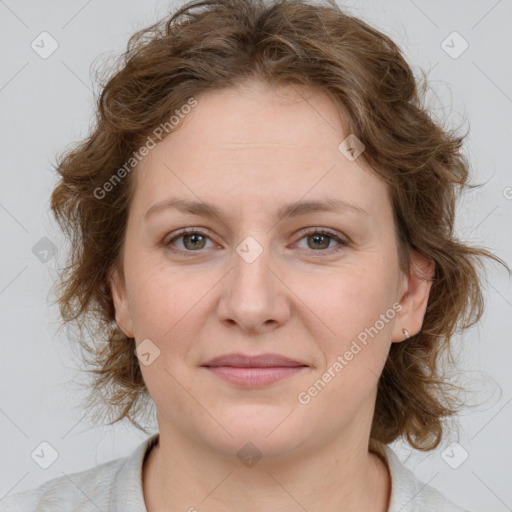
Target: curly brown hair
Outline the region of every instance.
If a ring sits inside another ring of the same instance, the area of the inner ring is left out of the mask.
[[[403,343],[393,343],[380,378],[369,445],[387,444],[402,436],[416,449],[431,450],[441,442],[444,420],[453,416],[460,406],[445,375],[441,355],[450,353],[450,340],[456,332],[473,326],[484,313],[480,271],[484,256],[509,266],[486,249],[461,243],[454,234],[454,215],[458,194],[477,185],[469,184],[469,163],[461,151],[464,136],[440,126],[423,106],[418,83],[397,45],[388,37],[357,18],[342,12],[333,0],[314,5],[302,0],[192,0],[166,18],[133,34],[97,99],[96,125],[89,136],[58,158],[56,169],[61,178],[51,196],[51,209],[71,243],[68,265],[61,271],[56,293],[64,325],[78,325],[80,345],[93,356],[91,361],[83,354],[94,377],[85,406],[99,419],[113,418],[109,425],[126,418],[146,433],[137,420],[150,400],[134,350],[136,340],[126,337],[117,325],[109,277],[113,268],[120,268],[128,210],[133,192],[132,177],[126,164],[154,131],[191,98],[203,92],[238,86],[251,78],[262,79],[272,86],[295,85],[326,93],[340,110],[346,133],[355,134],[366,146],[361,158],[390,187],[400,268],[409,277],[411,249],[435,263],[435,272],[422,330]]]

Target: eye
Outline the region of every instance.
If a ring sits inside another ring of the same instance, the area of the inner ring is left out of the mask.
[[[196,229],[185,229],[172,238],[163,244],[174,252],[180,252],[188,256],[187,252],[196,252],[201,249],[205,249],[206,242],[209,238],[206,233]],[[176,248],[173,243],[183,238],[182,242],[184,249]]]
[[[193,256],[192,252],[200,252],[201,249],[205,249],[207,241],[212,239],[202,230],[188,228],[181,231],[175,236],[163,244],[172,251],[187,256]],[[317,228],[308,232],[304,233],[300,241],[306,239],[308,248],[313,250],[313,252],[336,252],[348,245],[348,241],[331,231]],[[339,246],[332,248],[330,247],[332,239],[337,242]],[[176,241],[182,240],[182,248],[176,247]]]
[[[323,229],[317,229],[306,232],[300,240],[307,239],[307,248],[312,249],[316,252],[336,252],[348,245],[348,241],[333,232]],[[339,246],[330,249],[330,247],[332,239],[337,242]]]

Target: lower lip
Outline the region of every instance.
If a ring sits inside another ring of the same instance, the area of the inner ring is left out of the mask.
[[[245,387],[258,387],[271,384],[292,376],[307,368],[306,366],[294,367],[240,367],[221,366],[217,367],[205,367],[215,375],[233,384]]]

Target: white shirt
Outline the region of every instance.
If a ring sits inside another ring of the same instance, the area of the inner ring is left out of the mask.
[[[142,485],[142,466],[145,455],[158,440],[158,432],[139,445],[130,456],[113,460],[80,472],[74,473],[48,481],[36,488],[7,496],[0,500],[0,512],[147,512],[144,501]],[[388,512],[470,512],[455,505],[444,497],[440,492],[418,480],[412,472],[402,464],[392,449],[386,445],[382,446],[391,477],[391,494]],[[200,504],[196,504],[199,510],[203,508]]]

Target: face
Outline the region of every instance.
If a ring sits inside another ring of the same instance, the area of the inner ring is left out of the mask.
[[[305,90],[286,87],[275,91],[265,85],[253,83],[242,90],[232,89],[203,94],[176,131],[151,150],[133,174],[135,189],[128,217],[123,265],[124,278],[118,271],[112,275],[116,318],[122,330],[144,348],[146,364],[140,364],[145,382],[157,408],[160,428],[192,437],[195,443],[226,453],[236,453],[249,439],[266,454],[299,453],[342,435],[347,440],[370,430],[378,379],[392,343],[404,340],[403,327],[412,335],[420,329],[428,296],[428,283],[404,276],[399,269],[391,203],[386,184],[368,170],[359,158],[350,160],[338,147],[346,137],[336,107],[324,94],[309,93],[304,101]],[[205,366],[211,359],[234,353],[249,356],[273,354],[295,361],[291,368],[256,369]],[[333,208],[287,208],[293,202],[329,203]],[[181,200],[181,208],[167,204],[174,199]],[[187,211],[185,201],[200,204]]]

